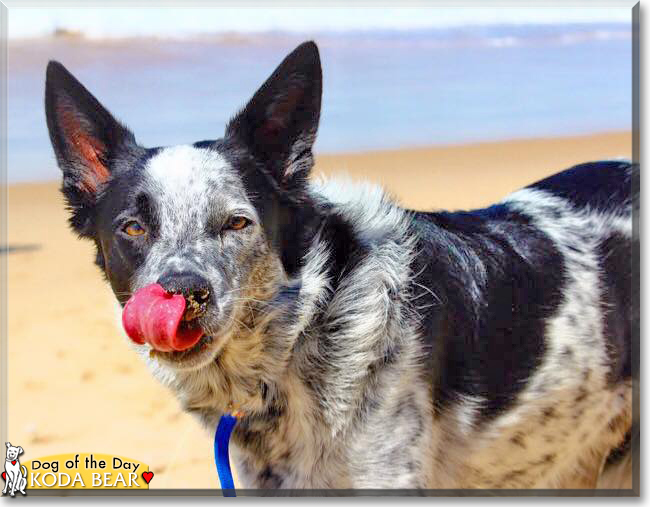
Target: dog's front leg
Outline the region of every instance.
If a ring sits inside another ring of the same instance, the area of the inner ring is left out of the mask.
[[[6,479],[4,488],[2,494],[5,495],[6,495],[8,487],[10,486],[10,477],[8,472],[6,470],[5,472],[5,477]]]
[[[9,492],[11,496],[15,496],[15,478],[12,477],[10,481],[9,479],[9,475],[7,475],[7,477],[9,485]]]
[[[13,497],[17,488],[19,479],[20,477],[20,473],[16,472],[12,478],[10,495]]]

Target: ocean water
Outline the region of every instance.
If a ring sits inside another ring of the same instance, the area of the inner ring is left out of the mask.
[[[323,105],[316,153],[328,153],[521,138],[583,134],[631,128],[631,33],[629,24],[621,23],[468,26],[402,31],[362,31],[295,33],[220,34],[176,38],[87,39],[70,35],[9,41],[8,109],[8,181],[56,180],[58,173],[47,134],[43,106],[45,64],[52,58],[62,62],[121,120],[133,130],[139,142],[150,147],[219,138],[230,116],[244,104],[290,50],[307,37],[319,43],[324,75]]]

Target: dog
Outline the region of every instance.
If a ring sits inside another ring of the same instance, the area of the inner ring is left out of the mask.
[[[21,446],[18,447],[12,446],[10,442],[6,442],[7,452],[6,450],[5,471],[6,479],[4,488],[2,494],[6,495],[8,490],[10,490],[10,496],[15,496],[15,492],[18,491],[24,495],[26,495],[25,489],[27,482],[27,471],[25,466],[20,464],[18,456],[24,452]]]
[[[154,283],[170,297],[184,298],[193,315],[184,315],[178,332],[201,337],[190,347],[175,348],[173,342],[132,336],[132,345],[183,406],[212,433],[223,413],[241,413],[233,434],[233,463],[245,488],[337,489],[558,488],[595,487],[632,431],[632,335],[639,322],[638,285],[633,278],[631,260],[639,242],[632,235],[633,184],[639,176],[639,165],[617,160],[581,164],[522,189],[489,208],[464,212],[421,212],[402,208],[378,186],[342,181],[314,181],[310,174],[321,103],[322,75],[318,46],[308,41],[289,54],[243,108],[228,123],[222,138],[182,146],[145,148],[58,62],[49,62],[46,74],[45,108],[51,142],[63,175],[62,190],[69,208],[71,229],[96,245],[96,262],[122,306]]]

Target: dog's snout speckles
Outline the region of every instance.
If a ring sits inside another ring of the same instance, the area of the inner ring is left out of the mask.
[[[210,290],[206,288],[202,288],[197,290],[190,290],[188,294],[184,294],[186,305],[186,309],[182,319],[185,321],[191,321],[203,315],[206,311],[210,295]]]
[[[167,292],[181,295],[185,298],[186,309],[182,319],[185,321],[191,321],[196,319],[203,315],[207,312],[210,302],[211,290],[210,283],[203,276],[190,272],[173,272],[162,277],[157,281]]]

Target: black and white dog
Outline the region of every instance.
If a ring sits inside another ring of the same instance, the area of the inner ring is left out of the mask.
[[[199,326],[203,337],[188,350],[169,351],[146,344],[134,345],[151,366],[156,376],[174,391],[187,411],[196,415],[211,433],[222,413],[236,409],[244,414],[233,435],[236,467],[245,488],[546,488],[595,487],[612,451],[623,443],[632,428],[631,383],[631,338],[639,317],[637,285],[632,276],[632,231],[633,183],[639,167],[622,161],[584,163],[518,191],[489,208],[466,212],[418,212],[401,208],[374,185],[309,180],[321,101],[321,68],[317,46],[309,41],[293,51],[227,126],[223,139],[173,147],[145,148],[60,64],[52,61],[47,68],[46,99],[47,124],[60,168],[74,231],[97,245],[96,261],[122,305],[138,290],[153,283],[185,296],[199,290],[208,297],[192,325]]]

